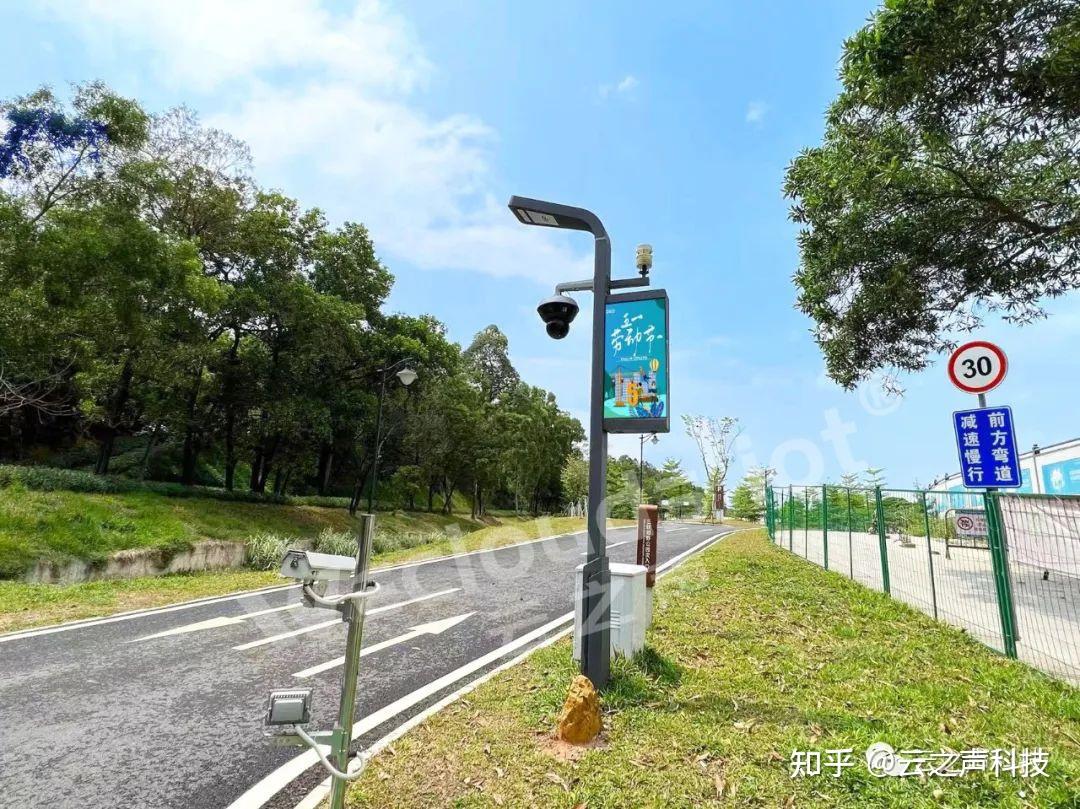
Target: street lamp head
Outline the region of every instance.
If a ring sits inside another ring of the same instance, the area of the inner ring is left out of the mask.
[[[413,369],[407,367],[398,371],[396,375],[401,383],[406,387],[412,384],[416,379],[418,375]]]
[[[541,318],[545,322],[548,335],[554,339],[562,339],[568,334],[570,325],[578,313],[579,307],[576,301],[568,296],[559,293],[543,300],[538,306],[537,310]]]
[[[651,437],[651,443],[655,445],[658,444],[659,440],[658,436],[654,433]]]
[[[606,233],[600,220],[591,212],[585,209],[560,204],[547,201],[515,196],[510,197],[508,206],[520,222],[526,225],[577,230],[591,232],[597,237],[605,237]]]

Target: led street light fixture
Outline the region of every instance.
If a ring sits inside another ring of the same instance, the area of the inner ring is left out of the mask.
[[[308,724],[311,720],[312,689],[292,689],[272,691],[269,698],[265,722],[266,726],[294,725]]]

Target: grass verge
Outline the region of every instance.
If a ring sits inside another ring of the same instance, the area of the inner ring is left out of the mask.
[[[69,585],[28,584],[22,582],[0,581],[0,632],[15,631],[43,625],[103,616],[133,610],[163,606],[174,603],[286,583],[276,572],[244,570],[219,571],[117,580],[87,582]]]
[[[885,597],[789,555],[769,544],[760,530],[735,535],[688,562],[658,585],[655,617],[646,652],[634,661],[616,660],[612,685],[604,695],[605,725],[601,746],[568,756],[552,747],[550,732],[573,671],[566,640],[536,654],[441,712],[376,756],[349,794],[350,807],[490,806],[615,807],[632,806],[1077,807],[1080,790],[1080,692],[993,652],[961,633]],[[872,778],[862,753],[877,740],[900,749],[1042,748],[1051,752],[1047,776],[1026,780],[980,774],[957,778]],[[838,777],[790,778],[791,751],[853,748],[855,764]]]
[[[97,581],[63,586],[0,580],[0,633],[67,621],[83,619],[285,583],[276,571],[229,570],[110,581]],[[443,538],[419,546],[396,549],[373,555],[373,565],[383,566],[438,556],[504,546],[541,537],[582,530],[585,519],[564,517],[531,519],[512,516],[499,517],[501,524],[462,534],[459,524],[470,524],[466,519],[448,523],[441,515],[425,514],[417,515],[396,513],[377,516],[377,534],[397,531],[399,536],[407,535],[407,531],[424,531],[428,537],[441,525]],[[628,521],[612,521],[612,525],[633,524]],[[193,501],[176,501],[185,504]]]
[[[197,540],[212,539],[243,541],[254,535],[271,534],[311,540],[326,531],[342,532],[355,530],[356,521],[344,509],[307,505],[241,502],[204,497],[176,498],[153,492],[94,493],[32,490],[17,484],[0,487],[0,578],[19,578],[38,559],[61,562],[74,558],[99,562],[115,551],[136,548],[158,548],[170,553],[186,548]],[[379,515],[380,530],[390,533],[464,532],[484,527],[485,523],[455,515],[391,512]]]

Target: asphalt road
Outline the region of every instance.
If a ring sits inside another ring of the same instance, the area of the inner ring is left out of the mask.
[[[219,808],[292,807],[326,776],[309,752],[273,744],[261,727],[267,693],[275,687],[314,687],[314,720],[308,729],[330,729],[337,710],[345,629],[334,611],[301,607],[298,588],[288,587],[0,637],[0,807]],[[585,560],[583,532],[489,551],[377,570],[372,575],[382,588],[368,606],[354,743],[363,748],[443,697],[564,628],[572,603],[574,567]],[[661,526],[658,562],[663,565],[729,528],[669,523]],[[609,556],[613,562],[634,562],[635,528],[612,529],[608,533]]]

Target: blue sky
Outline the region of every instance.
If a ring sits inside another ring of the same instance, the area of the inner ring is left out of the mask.
[[[389,303],[394,311],[435,314],[461,344],[490,322],[508,333],[513,360],[527,381],[555,391],[564,407],[586,420],[588,305],[565,341],[548,340],[533,308],[555,282],[590,275],[589,239],[520,226],[504,205],[513,192],[592,208],[612,234],[615,274],[632,275],[635,244],[649,241],[655,248],[654,285],[667,288],[671,299],[672,413],[739,416],[744,428],[731,483],[749,463],[771,463],[785,482],[813,482],[870,466],[882,466],[891,485],[925,482],[956,467],[950,413],[972,399],[949,387],[942,364],[903,381],[907,394],[900,400],[885,398],[876,382],[849,394],[828,381],[807,319],[794,310],[795,230],[780,192],[784,169],[799,149],[820,140],[824,109],[837,92],[836,67],[843,39],[862,25],[875,2],[571,2],[525,3],[418,0],[402,4],[307,0],[151,2],[144,0],[42,0],[7,6],[0,34],[0,97],[97,78],[157,111],[183,103],[252,144],[257,179],[325,210],[332,220],[364,221],[397,281]],[[1079,306],[1073,296],[1053,303],[1051,319],[1021,330],[992,320],[976,336],[999,340],[1010,356],[1010,376],[990,401],[1014,405],[1021,448],[1074,437]],[[697,480],[701,461],[677,421],[647,458],[678,457]],[[636,436],[612,436],[611,452],[637,454]]]

